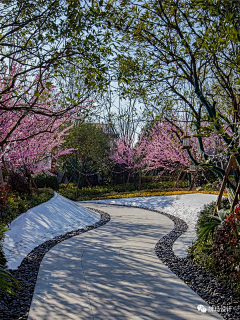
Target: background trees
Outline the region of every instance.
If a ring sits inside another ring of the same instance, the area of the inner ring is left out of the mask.
[[[224,140],[227,152],[235,156],[239,167],[240,162],[238,145],[239,141],[238,129],[239,125],[239,91],[238,87],[239,59],[239,4],[235,1],[229,4],[221,0],[214,9],[215,2],[207,1],[207,7],[204,2],[174,0],[170,1],[121,1],[111,6],[111,2],[105,1],[102,11],[110,22],[118,36],[120,44],[118,45],[119,53],[115,59],[116,71],[123,88],[123,92],[137,97],[146,105],[148,110],[157,116],[171,118],[174,114],[179,116],[183,111],[187,114],[187,122],[193,126],[199,142],[199,149],[203,157],[201,161],[197,160],[192,152],[187,151],[191,161],[196,165],[203,165],[212,169],[219,179],[223,179],[224,171],[212,162],[204,147],[204,139],[214,133]],[[237,186],[228,182],[228,187],[234,192]]]
[[[181,149],[181,145],[176,136],[177,135],[176,131],[172,131],[174,125],[165,122],[161,123],[155,123],[152,128],[145,130],[140,136],[138,142],[135,142],[132,136],[130,140],[126,137],[117,141],[116,148],[112,150],[112,154],[110,156],[111,160],[120,165],[129,172],[127,186],[131,172],[132,173],[138,174],[139,180],[139,190],[141,187],[141,182],[142,174],[153,171],[157,171],[159,176],[166,172],[173,172],[180,167],[186,168],[189,162],[188,158]]]
[[[108,159],[112,138],[110,134],[103,125],[78,121],[73,126],[69,131],[69,134],[65,137],[63,145],[64,148],[73,150],[73,152],[69,155],[62,157],[63,164],[62,166],[64,169],[69,168],[77,178],[78,183],[79,185],[81,178],[81,187],[83,183],[87,176],[86,174],[94,174],[100,178],[102,174],[107,174],[110,169],[110,164]]]

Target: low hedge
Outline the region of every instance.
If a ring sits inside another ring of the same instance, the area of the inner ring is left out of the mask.
[[[133,183],[129,184],[127,191],[126,186],[122,184],[120,185],[97,186],[91,187],[85,187],[79,190],[78,191],[78,195],[76,198],[77,192],[77,188],[76,184],[72,183],[67,184],[60,184],[58,193],[63,196],[72,200],[77,200],[79,201],[99,199],[111,197],[118,197],[131,194],[133,196],[137,196],[136,193],[141,194],[148,192],[149,196],[151,196],[153,192],[158,192],[161,190],[168,190],[174,187],[175,182],[164,181],[162,182],[153,182],[145,185],[144,183],[142,186],[142,191],[136,190]],[[180,181],[178,187],[183,189],[187,187],[187,181]]]
[[[59,189],[59,185],[57,177],[55,174],[50,174],[52,175],[45,173],[40,173],[42,174],[37,174],[33,176],[34,182],[35,182],[37,187],[40,188],[50,188],[56,191]]]

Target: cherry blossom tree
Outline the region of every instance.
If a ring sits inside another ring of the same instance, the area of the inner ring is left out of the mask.
[[[59,99],[59,94],[54,86],[50,84],[46,78],[41,81],[44,88],[39,94],[38,85],[40,76],[38,76],[30,82],[26,83],[24,78],[20,81],[16,87],[17,93],[15,94],[8,93],[0,95],[0,104],[5,107],[0,110],[0,166],[5,166],[5,169],[15,171],[22,166],[30,172],[38,172],[48,167],[47,160],[52,155],[56,157],[64,153],[71,152],[71,149],[62,151],[61,146],[64,137],[67,133],[71,126],[65,125],[75,118],[76,114],[80,113],[82,109],[90,107],[91,103],[72,106],[67,113],[66,109]],[[5,87],[10,86],[16,72],[19,72],[19,67],[15,64],[10,71],[3,64],[0,80],[0,90],[4,90]],[[66,111],[59,117],[62,109]],[[54,116],[56,109],[58,116]]]
[[[137,144],[134,144],[133,136],[129,138],[125,136],[123,139],[118,139],[117,143],[115,148],[111,150],[110,159],[114,162],[122,166],[124,170],[128,171],[128,177],[126,187],[128,186],[129,180],[131,173],[138,174],[139,176],[139,188],[141,188],[141,181],[142,173],[145,169],[146,165],[145,160],[146,152],[145,154],[146,147],[145,143],[148,141],[141,135]]]
[[[182,147],[181,138],[183,130],[176,121],[171,123],[165,121],[161,122],[156,122],[151,129],[144,131],[141,135],[138,142],[134,144],[132,139],[130,140],[126,138],[118,140],[115,148],[110,155],[111,160],[121,165],[127,170],[138,173],[139,177],[139,187],[141,183],[141,174],[144,172],[149,172],[153,170],[161,170],[159,176],[166,172],[172,173],[180,168],[185,169],[191,164],[194,164],[189,157],[189,150],[183,150]],[[201,137],[200,142],[204,148],[204,152],[209,156],[213,156],[219,153],[219,149],[223,151],[224,149],[224,144],[223,140],[220,141],[218,136],[213,135],[210,137]],[[199,138],[195,136],[194,132],[190,129],[187,130],[191,138],[191,155],[194,161],[199,161],[204,157],[199,151]]]
[[[145,161],[147,165],[146,167],[146,171],[162,168],[161,175],[166,171],[171,173],[175,171],[180,166],[186,168],[189,163],[189,159],[186,154],[184,150],[181,149],[181,143],[179,140],[179,136],[174,128],[172,124],[165,122],[161,123],[155,123],[152,128],[147,137],[147,143],[145,142],[146,147],[147,145]]]
[[[123,139],[119,139],[117,140],[115,148],[111,150],[109,158],[115,163],[116,163],[122,166],[124,170],[128,171],[128,177],[126,185],[126,189],[127,189],[131,172],[134,169],[135,165],[134,155],[134,151],[133,138],[129,139],[125,136]]]

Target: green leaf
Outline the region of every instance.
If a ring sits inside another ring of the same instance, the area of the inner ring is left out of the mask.
[[[20,282],[20,281],[16,279],[1,265],[0,266],[0,290],[4,291],[5,292],[9,293],[16,296],[16,295],[12,288],[15,287],[15,288],[19,288],[21,283]],[[9,282],[9,280],[13,282],[14,283]]]
[[[47,90],[48,89],[52,86],[52,83],[50,82],[46,82],[45,87],[46,85]]]

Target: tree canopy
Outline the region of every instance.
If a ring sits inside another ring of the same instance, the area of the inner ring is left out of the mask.
[[[36,92],[36,97],[44,90],[44,86],[59,85],[63,85],[62,91],[66,93],[66,83],[73,85],[73,80],[76,88],[74,96],[64,95],[65,105],[54,111],[54,115],[60,116],[74,104],[81,103],[89,97],[93,90],[99,91],[102,88],[105,82],[104,74],[107,68],[106,59],[109,50],[107,37],[103,31],[95,22],[95,16],[87,2],[75,0],[71,1],[59,0],[33,1],[19,0],[1,1],[0,8],[0,60],[8,65],[10,70],[16,64],[22,67],[15,74],[10,86],[5,87],[1,94],[9,93],[17,95],[16,86],[19,81],[31,81],[32,77],[39,77]],[[43,79],[48,77],[48,82],[43,84]],[[84,84],[84,89],[79,83],[79,77],[81,77],[81,84]],[[76,73],[75,80],[71,75]],[[0,110],[4,107],[0,104]]]
[[[198,138],[200,151],[204,160],[199,162],[191,151],[187,151],[190,158],[194,164],[208,166],[222,179],[225,171],[213,164],[204,147],[204,139],[214,133],[223,139],[228,153],[235,155],[239,167],[240,164],[238,127],[240,127],[239,114],[240,101],[239,90],[239,41],[240,37],[239,22],[239,5],[238,1],[229,2],[224,0],[216,1],[185,1],[179,0],[163,1],[153,0],[147,1],[124,0],[116,2],[103,1],[102,12],[106,25],[110,25],[115,33],[117,51],[114,63],[123,94],[131,95],[143,101],[149,112],[155,113],[155,120],[166,116],[170,120],[176,117],[180,119],[183,114],[187,117],[181,120],[195,130],[195,134]],[[181,125],[178,129],[183,132],[186,125]]]
[[[63,145],[64,148],[69,149],[73,148],[74,149],[73,153],[63,157],[63,161],[64,161],[70,164],[72,160],[72,157],[77,157],[79,167],[84,167],[84,172],[99,173],[107,171],[108,161],[108,153],[109,153],[111,137],[106,133],[105,133],[101,124],[87,123],[81,122],[76,124],[69,130],[69,134],[65,137],[65,141]]]

